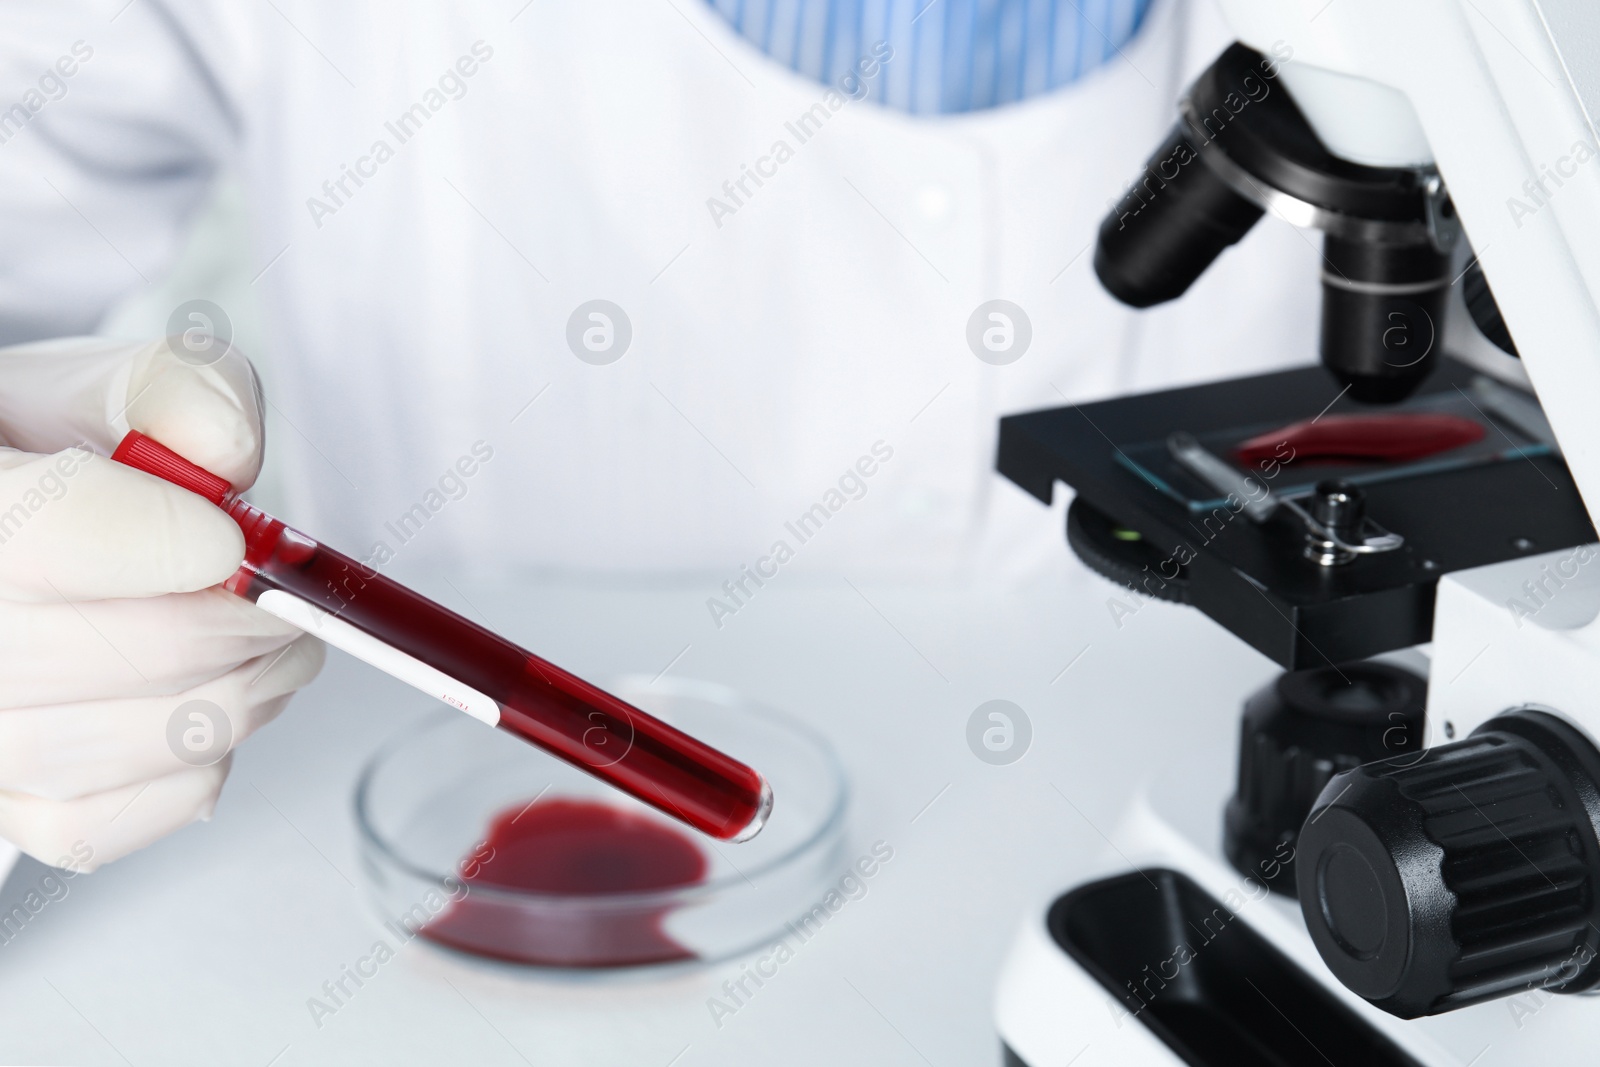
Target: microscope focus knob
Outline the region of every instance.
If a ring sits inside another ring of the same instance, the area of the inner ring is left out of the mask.
[[[1331,779],[1298,835],[1297,886],[1305,922],[1323,959],[1343,984],[1375,1005],[1404,1019],[1434,1014],[1535,987],[1567,994],[1600,986],[1600,753],[1580,731],[1549,713],[1524,708],[1494,718],[1463,741],[1358,767]]]
[[[1231,864],[1241,873],[1282,894],[1294,897],[1296,840],[1302,824],[1329,780],[1337,774],[1378,759],[1415,753],[1423,747],[1427,682],[1417,675],[1394,665],[1366,661],[1283,673],[1247,700],[1241,716],[1236,791],[1224,810],[1224,852]]]

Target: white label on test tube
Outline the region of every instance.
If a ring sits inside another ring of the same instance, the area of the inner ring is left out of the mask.
[[[282,590],[267,590],[255,602],[257,606],[335,647],[492,726],[499,724],[501,708],[493,699],[423,662],[393,647],[327,611]]]

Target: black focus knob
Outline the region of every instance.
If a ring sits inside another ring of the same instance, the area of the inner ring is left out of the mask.
[[[1224,814],[1224,851],[1236,870],[1287,896],[1295,895],[1295,860],[1299,830],[1318,797],[1333,775],[1379,759],[1420,751],[1424,741],[1425,680],[1396,666],[1369,661],[1282,674],[1246,701],[1241,721],[1237,789]]]
[[[1434,1014],[1538,986],[1553,992],[1582,992],[1600,984],[1600,753],[1582,733],[1550,713],[1524,709],[1499,715],[1461,742],[1356,768],[1331,780],[1300,833],[1297,880],[1302,910],[1313,940],[1330,969],[1348,988],[1390,1013],[1406,1018]]]

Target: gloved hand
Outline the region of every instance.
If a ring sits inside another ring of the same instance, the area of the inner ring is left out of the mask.
[[[217,587],[242,563],[243,535],[230,517],[197,495],[105,458],[129,429],[138,429],[242,489],[260,470],[262,433],[259,391],[249,362],[233,351],[207,366],[175,341],[181,360],[167,341],[136,345],[90,338],[0,347],[0,538],[0,835],[44,862],[85,870],[112,861],[210,813],[231,762],[225,752],[273,717],[321,669],[323,644]]]

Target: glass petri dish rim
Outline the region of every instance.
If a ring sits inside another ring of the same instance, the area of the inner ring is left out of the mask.
[[[631,910],[672,905],[678,908],[702,898],[712,898],[755,878],[783,868],[831,840],[844,821],[849,801],[849,784],[837,752],[824,736],[802,721],[769,706],[737,697],[743,707],[803,738],[821,755],[833,788],[833,802],[816,828],[798,843],[756,867],[685,886],[639,892],[599,894],[564,894],[512,889],[489,885],[471,885],[472,896],[538,905],[543,908],[585,910]],[[374,777],[394,751],[429,732],[457,724],[460,713],[441,708],[418,728],[403,730],[384,742],[363,765],[351,800],[360,842],[387,862],[407,874],[431,884],[443,884],[448,878],[459,878],[454,871],[434,871],[408,857],[376,830],[369,812],[369,798]],[[690,682],[666,693],[728,708],[728,699],[709,696],[713,692],[731,692],[719,686]]]

